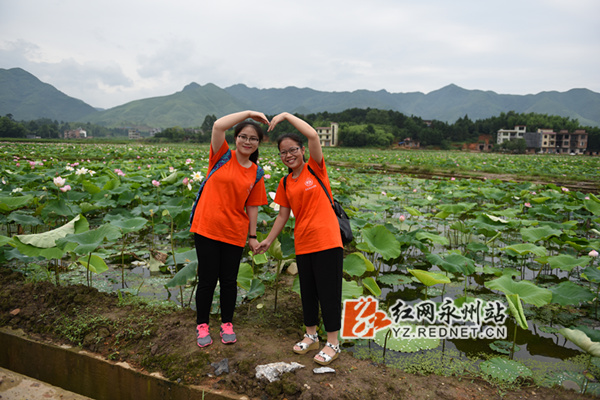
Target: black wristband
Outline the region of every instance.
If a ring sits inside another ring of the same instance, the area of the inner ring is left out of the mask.
[[[248,237],[251,239],[257,239],[257,236],[255,235],[249,235]]]

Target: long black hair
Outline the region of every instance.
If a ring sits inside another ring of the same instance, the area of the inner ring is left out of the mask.
[[[281,142],[285,139],[289,139],[297,143],[297,144],[301,149],[304,148],[302,137],[299,134],[291,132],[293,133],[287,133],[283,134],[278,137],[277,142],[278,149],[280,149]],[[293,172],[291,168],[288,167],[288,171],[289,173]],[[306,162],[305,156],[303,154],[303,161]]]
[[[253,127],[253,128],[257,134],[259,139],[259,143],[261,143],[264,137],[264,133],[262,127],[257,123],[253,121],[244,121],[236,125],[234,132],[234,140],[237,140],[238,135],[244,127],[249,126]],[[250,156],[249,159],[257,165],[259,154],[258,147]]]

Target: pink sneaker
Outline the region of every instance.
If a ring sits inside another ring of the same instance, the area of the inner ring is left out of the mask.
[[[220,335],[222,339],[222,343],[227,344],[232,344],[236,342],[237,341],[235,332],[233,331],[233,327],[232,323],[222,323],[220,331]]]
[[[197,329],[197,343],[199,347],[204,347],[208,346],[213,343],[212,342],[212,338],[210,336],[209,329],[209,325],[205,323],[197,326],[196,331]]]

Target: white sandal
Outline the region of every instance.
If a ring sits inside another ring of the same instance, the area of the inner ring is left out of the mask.
[[[327,346],[334,350],[335,354],[331,356],[327,354],[322,350],[315,356],[314,361],[319,364],[322,365],[328,365],[333,361],[338,358],[339,355],[341,351],[339,345],[334,345],[327,341],[326,346]],[[324,360],[317,359],[318,355],[319,356]]]
[[[299,342],[295,344],[295,346],[301,348],[298,350],[295,348],[293,348],[293,351],[298,354],[304,354],[308,352],[308,351],[315,350],[319,348],[319,339],[318,334],[311,335],[311,334],[306,333],[305,332],[304,337],[309,339],[313,342],[309,344],[304,342]]]

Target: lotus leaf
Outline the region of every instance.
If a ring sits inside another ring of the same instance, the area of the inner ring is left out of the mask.
[[[588,264],[591,258],[586,256],[578,258],[572,256],[567,254],[562,254],[560,255],[547,257],[545,260],[550,266],[552,268],[558,268],[565,271],[570,271],[574,268],[578,266],[583,267]]]
[[[444,274],[426,271],[415,269],[408,269],[408,272],[414,276],[422,283],[427,286],[432,286],[436,284],[440,284],[441,283],[446,284],[451,282],[449,278]]]
[[[595,197],[588,199],[583,202],[585,209],[597,216],[600,216],[600,201]]]
[[[165,284],[165,287],[169,288],[186,285],[188,282],[195,279],[197,275],[197,262],[190,262],[175,274],[175,275],[170,281]],[[239,273],[238,275],[238,285],[239,283]],[[240,268],[241,271],[241,265]]]
[[[572,342],[580,348],[595,357],[600,357],[600,343],[592,341],[583,331],[576,329],[563,328],[558,331],[564,336],[564,337]]]
[[[38,234],[20,235],[15,236],[21,243],[30,245],[38,248],[45,249],[51,248],[55,246],[57,240],[64,237],[69,234],[78,233],[86,230],[90,227],[87,221],[82,215],[78,215],[67,223],[59,228]]]
[[[412,338],[394,337],[393,333],[388,334],[391,328],[389,327],[377,331],[375,335],[375,342],[382,347],[387,347],[388,349],[406,353],[413,353],[422,350],[429,350],[437,348],[441,343],[440,339],[420,338]],[[402,324],[406,326],[414,327],[415,325],[407,323]],[[386,343],[386,335],[388,335]]]
[[[505,294],[508,301],[509,309],[511,314],[515,319],[520,327],[525,330],[527,330],[528,326],[526,318],[523,312],[522,304],[518,294]]]
[[[78,261],[80,263],[90,271],[98,274],[108,270],[108,267],[105,261],[99,256],[95,254],[90,255],[92,256],[84,256],[79,258]]]
[[[443,258],[437,254],[430,253],[426,255],[427,260],[433,264],[438,266],[445,271],[455,273],[459,273],[463,275],[472,275],[475,271],[475,265],[473,260],[459,254],[450,254]]]
[[[489,344],[491,349],[500,353],[510,355],[512,351],[513,345],[513,343],[508,341],[501,340],[497,340]],[[517,346],[515,346],[515,351],[519,351],[521,349]]]
[[[422,241],[425,240],[429,240],[433,243],[435,244],[448,245],[450,241],[446,237],[428,232],[420,231],[415,235],[417,239]]]
[[[490,360],[480,363],[480,368],[482,372],[497,380],[511,383],[516,381],[519,378],[527,378],[532,377],[533,374],[531,370],[517,361],[504,359],[505,358],[494,358]]]
[[[252,279],[251,283],[250,288],[247,292],[246,297],[248,300],[252,300],[256,298],[261,297],[265,292],[265,286],[261,280],[259,279]],[[239,285],[239,280],[238,283]]]
[[[238,285],[242,288],[248,291],[250,290],[252,281],[254,275],[253,270],[251,265],[247,263],[241,263],[239,268],[237,280]]]
[[[363,295],[363,288],[359,286],[355,281],[348,281],[344,278],[342,281],[342,301],[348,299],[357,298]],[[295,281],[295,285],[297,289],[296,291],[299,293],[299,283],[296,282],[298,277],[296,277]]]
[[[33,200],[33,196],[29,195],[25,195],[21,196],[4,196],[0,197],[0,211],[4,212],[8,212],[29,205]]]
[[[369,246],[374,251],[382,255],[385,260],[396,258],[400,255],[400,244],[391,232],[382,225],[378,225],[371,228],[367,228],[362,231],[362,237]]]
[[[355,252],[346,256],[343,261],[343,266],[344,272],[348,273],[351,276],[361,276],[367,271],[374,271],[375,269],[371,261],[366,258],[361,252]]]
[[[362,280],[362,283],[364,287],[376,297],[380,296],[382,292],[381,289],[373,277],[367,277]]]
[[[593,282],[600,283],[600,270],[596,267],[589,266],[583,270],[581,274],[582,277],[587,280],[591,282]]]
[[[524,242],[530,242],[534,243],[541,240],[548,240],[554,236],[559,237],[563,233],[559,230],[553,229],[548,226],[544,226],[540,227],[522,228],[520,232]]]
[[[378,277],[378,281],[384,284],[393,285],[401,285],[408,284],[412,282],[411,278],[405,275],[391,274],[383,274]]]
[[[501,248],[501,250],[511,250],[517,253],[522,256],[532,253],[533,254],[540,257],[545,256],[547,252],[546,248],[541,246],[537,246],[531,243],[522,243]]]
[[[569,305],[578,305],[583,302],[591,301],[596,297],[590,290],[570,281],[564,281],[557,285],[550,287],[550,291],[553,293],[552,298],[552,303],[557,303],[564,306]]]
[[[541,288],[528,281],[514,281],[509,275],[504,275],[497,279],[485,282],[484,284],[488,289],[500,291],[507,295],[514,294],[518,294],[524,302],[539,307],[549,303],[552,299],[552,292],[547,289]]]

